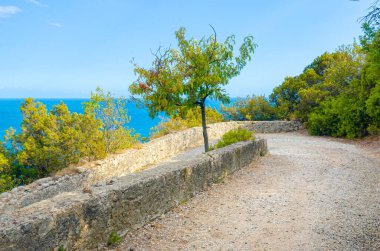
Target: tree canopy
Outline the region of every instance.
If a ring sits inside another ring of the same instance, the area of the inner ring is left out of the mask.
[[[138,79],[130,85],[130,92],[134,95],[140,96],[143,100],[145,105],[149,108],[150,115],[154,117],[160,112],[164,112],[169,115],[188,112],[187,110],[198,106],[201,108],[203,133],[205,144],[205,151],[208,151],[208,140],[205,115],[205,102],[207,98],[219,100],[224,103],[229,102],[229,97],[224,88],[228,83],[230,79],[238,75],[252,56],[256,47],[252,36],[245,37],[242,44],[239,49],[239,55],[234,57],[235,36],[230,36],[223,42],[217,41],[216,33],[208,37],[204,37],[199,40],[192,38],[188,39],[184,36],[186,32],[185,28],[180,28],[175,34],[178,44],[178,49],[171,48],[163,50],[159,49],[155,55],[151,68],[144,68],[135,64],[135,73]]]
[[[360,137],[370,134],[378,134],[380,130],[380,42],[379,16],[374,16],[369,23],[363,24],[364,35],[360,37],[361,46],[355,43],[351,46],[344,46],[331,53],[325,53],[314,60],[300,75],[293,77],[287,77],[281,85],[275,88],[270,97],[274,104],[280,118],[291,119],[298,119],[304,122],[311,134],[353,138]]]

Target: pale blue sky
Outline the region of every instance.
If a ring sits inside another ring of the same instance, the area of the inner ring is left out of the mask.
[[[118,95],[128,96],[128,86],[135,78],[130,60],[134,58],[141,66],[149,66],[152,60],[150,49],[154,50],[159,46],[177,45],[173,33],[181,26],[187,27],[188,36],[199,37],[212,34],[209,24],[214,26],[220,40],[231,34],[236,34],[238,43],[246,35],[253,35],[258,46],[253,59],[237,78],[232,80],[226,88],[232,97],[249,95],[269,94],[275,86],[280,84],[285,77],[299,74],[315,57],[326,51],[334,51],[339,45],[352,43],[354,38],[361,34],[360,24],[357,20],[366,13],[373,0],[350,1],[346,0],[274,0],[178,1],[80,0],[0,0],[0,98],[21,98],[29,96],[37,98],[71,98],[88,97],[97,85]]]

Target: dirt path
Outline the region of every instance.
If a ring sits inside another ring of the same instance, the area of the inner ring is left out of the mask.
[[[221,183],[213,186],[187,203],[177,208],[146,226],[126,236],[124,242],[115,250],[380,250],[380,158],[354,145],[322,138],[305,136],[300,134],[266,134],[270,153],[250,166],[239,171]]]

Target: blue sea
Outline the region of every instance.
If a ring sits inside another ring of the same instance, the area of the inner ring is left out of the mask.
[[[5,134],[5,130],[12,127],[16,129],[16,133],[20,132],[20,128],[22,120],[22,115],[20,111],[20,106],[24,99],[0,99],[0,140],[2,140]],[[150,132],[150,128],[154,127],[162,120],[164,116],[159,116],[153,119],[149,117],[147,109],[143,108],[137,108],[134,103],[128,103],[127,107],[128,109],[128,113],[131,118],[131,120],[129,124],[129,128],[132,128],[143,137],[148,137]],[[82,103],[88,101],[88,99],[36,99],[43,103],[50,109],[56,104],[58,104],[62,101],[66,104],[71,112],[83,113]],[[208,102],[208,106],[219,109],[221,104],[217,101]]]

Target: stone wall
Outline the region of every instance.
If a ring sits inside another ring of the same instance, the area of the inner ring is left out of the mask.
[[[217,182],[237,170],[249,164],[256,158],[264,154],[267,150],[266,140],[261,140],[242,142],[209,152],[184,162],[171,163],[155,168],[113,179],[106,183],[95,185],[84,191],[63,192],[49,199],[23,207],[10,213],[0,214],[0,250],[51,250],[56,249],[62,245],[68,250],[95,249],[99,242],[105,242],[113,230],[122,235],[145,224],[195,195],[213,182]]]
[[[156,163],[164,159],[171,157],[180,152],[193,147],[199,146],[203,144],[203,136],[201,127],[196,127],[170,134],[151,141],[143,145],[142,149],[133,149],[98,162],[94,165],[87,167],[92,171],[87,179],[92,183],[114,177],[119,177],[125,175],[143,167]],[[236,122],[232,121],[212,124],[208,125],[208,132],[210,140],[218,139],[225,133],[240,126],[256,131],[256,133],[270,133],[291,132],[299,130],[302,126],[300,122],[294,121],[246,121]]]
[[[203,136],[201,127],[195,127],[183,131],[172,133],[156,139],[144,144],[141,149],[131,149],[122,154],[115,155],[98,162],[94,165],[90,167],[91,172],[87,180],[92,183],[114,177],[120,177],[148,165],[154,164],[162,160],[173,156],[180,152],[193,147],[199,146],[203,144]],[[237,128],[240,124],[237,122],[225,122],[221,123],[209,124],[208,131],[210,140],[219,138],[228,131]]]
[[[92,183],[114,177],[119,177],[128,174],[145,166],[154,164],[162,160],[173,156],[180,152],[193,147],[199,146],[203,144],[203,136],[201,127],[197,127],[170,134],[151,141],[143,145],[141,149],[131,149],[122,154],[115,155],[98,162],[94,165],[84,167],[92,170],[86,181]],[[208,132],[210,140],[218,139],[225,133],[240,126],[255,130],[258,133],[274,133],[298,131],[301,127],[301,123],[294,121],[246,121],[242,122],[225,122],[212,124],[208,125]]]
[[[202,145],[203,143],[202,129],[197,127],[167,135],[149,142],[142,145],[141,149],[130,149],[121,154],[114,155],[110,156],[103,160],[88,163],[88,164],[79,168],[81,174],[71,175],[66,175],[62,177],[50,177],[39,180],[27,186],[16,188],[10,192],[0,194],[0,215],[8,211],[12,211],[56,196],[60,193],[69,192],[80,191],[87,187],[97,183],[101,184],[114,177],[119,177],[130,173],[173,156],[180,152],[190,148]],[[243,122],[230,122],[218,123],[209,125],[208,131],[210,139],[213,140],[220,138],[224,133],[240,126],[261,133],[286,132],[299,130],[301,126],[300,122],[288,121],[247,121]]]
[[[141,149],[127,149],[124,153],[112,155],[103,160],[95,161],[78,168],[81,173],[74,175],[66,175],[62,177],[50,177],[39,180],[27,186],[16,188],[9,192],[0,194],[0,214],[38,202],[51,198],[63,192],[72,192],[82,189],[98,182],[103,183],[114,177],[119,177],[130,173],[161,161],[187,149],[203,144],[202,131],[200,127],[196,127],[167,135],[151,141],[142,145]],[[223,122],[209,125],[209,135],[210,139],[218,139],[226,132],[239,126],[238,122]]]
[[[255,130],[256,133],[274,133],[293,132],[302,129],[302,123],[298,121],[247,121],[243,122],[238,122],[241,123],[245,127],[251,130]]]

